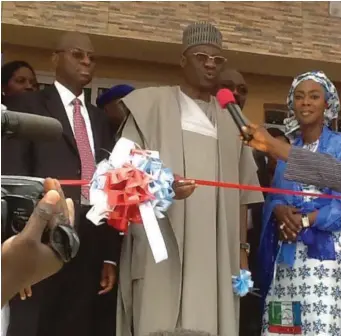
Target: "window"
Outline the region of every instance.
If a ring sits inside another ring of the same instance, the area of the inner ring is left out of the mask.
[[[94,105],[96,105],[96,100],[98,96],[110,88],[115,85],[122,84],[127,84],[132,86],[136,88],[140,88],[152,86],[158,86],[158,83],[144,82],[140,82],[132,80],[124,80],[105,78],[94,78],[90,84],[86,86],[84,90],[85,96],[85,100],[92,103]],[[40,89],[43,89],[48,86],[53,84],[55,78],[53,73],[37,71],[36,73]]]
[[[104,93],[110,89],[108,88],[98,88],[97,91],[97,96],[99,96],[103,94]]]
[[[52,85],[52,84],[43,83],[38,81],[39,89],[39,90],[43,90],[43,89]]]
[[[91,101],[92,89],[87,87],[84,90],[84,96],[85,102],[90,103],[91,103]]]
[[[97,97],[113,86],[121,84],[125,84],[130,85],[137,89],[140,88],[155,86],[160,86],[156,83],[150,82],[142,82],[131,80],[109,79],[111,78],[94,78],[92,82],[92,93],[91,100],[93,104],[95,104]]]
[[[269,127],[275,127],[279,128],[283,130],[284,129],[283,125],[284,119],[288,117],[289,111],[286,105],[282,104],[265,104],[263,105],[264,111],[264,121],[266,126]]]
[[[337,17],[341,18],[341,1],[330,1],[329,4],[329,12],[330,16]]]

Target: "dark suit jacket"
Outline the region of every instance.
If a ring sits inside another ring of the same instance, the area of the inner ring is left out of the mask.
[[[248,295],[242,298],[240,304],[240,329],[239,336],[257,336],[261,334],[262,316],[262,307],[260,298],[252,295]],[[263,203],[256,203],[250,205],[252,213],[252,220],[253,228],[248,231],[248,242],[250,243],[251,249],[249,257],[249,266],[253,279],[255,282],[255,288],[258,288],[258,279],[259,275],[257,271],[258,268],[257,263],[257,258],[261,232]],[[257,165],[258,169],[257,173],[260,184],[263,188],[269,186],[269,179],[267,171],[266,163],[264,154],[257,151],[253,151],[255,161]]]
[[[252,250],[257,250],[258,248],[262,227],[262,217],[263,203],[257,203],[249,206],[252,210],[253,232],[253,239],[252,243],[255,248]],[[257,165],[258,169],[257,173],[260,184],[260,186],[265,187],[269,187],[270,184],[269,175],[267,171],[267,167],[265,159],[265,155],[262,153],[257,151],[253,151],[254,158]],[[256,252],[253,257],[256,258]],[[263,193],[264,198],[267,196]]]
[[[102,296],[98,296],[101,269],[104,260],[110,260],[118,263],[120,248],[120,237],[117,231],[107,225],[95,226],[85,218],[86,209],[80,206],[80,187],[63,187],[65,195],[73,199],[75,205],[76,215],[75,223],[81,242],[80,249],[76,257],[58,273],[34,286],[32,299],[22,301],[16,296],[11,302],[11,315],[8,335],[13,336],[60,336],[91,336],[96,334],[97,330],[103,335],[113,335],[114,321],[110,323],[115,314],[115,292]],[[77,180],[81,178],[81,162],[72,130],[61,99],[55,85],[38,92],[25,94],[6,100],[6,106],[11,110],[56,118],[61,122],[64,131],[61,139],[54,142],[35,142],[13,139],[2,139],[2,175],[17,175]],[[96,163],[107,157],[113,146],[113,135],[110,131],[109,121],[105,113],[90,104],[86,104],[91,123],[94,141]],[[111,312],[112,316],[104,315],[106,311]]]
[[[81,163],[75,139],[66,113],[57,89],[54,85],[41,91],[32,93],[26,93],[16,97],[12,100],[8,99],[6,103],[9,110],[22,112],[56,118],[61,122],[64,131],[61,139],[54,142],[35,142],[13,139],[2,139],[2,164],[1,166],[3,175],[18,175],[40,177],[51,177],[59,179],[71,179],[76,180],[81,178]],[[113,138],[109,126],[109,120],[103,111],[90,104],[86,104],[90,119],[93,133],[96,161],[97,163],[106,157],[113,147]],[[119,255],[119,243],[118,233],[113,229],[106,225],[98,226],[97,232],[101,250],[103,253],[103,260],[118,261]],[[79,227],[80,215],[80,187],[67,187],[63,187],[66,197],[72,198],[74,202],[76,210],[76,227]]]

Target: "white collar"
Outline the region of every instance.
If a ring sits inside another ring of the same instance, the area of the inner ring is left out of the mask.
[[[60,96],[64,106],[70,106],[75,98],[78,98],[81,102],[83,107],[84,105],[85,107],[85,100],[84,91],[77,97],[68,89],[63,85],[57,81],[55,81],[54,84]]]

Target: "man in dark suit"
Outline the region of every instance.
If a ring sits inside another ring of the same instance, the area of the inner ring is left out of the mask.
[[[89,180],[94,172],[96,164],[106,157],[113,147],[112,135],[110,133],[109,122],[104,112],[85,101],[83,89],[92,79],[95,63],[93,47],[89,38],[85,35],[73,32],[63,35],[52,58],[55,69],[56,79],[53,85],[39,92],[24,94],[8,104],[8,109],[57,118],[62,123],[64,131],[62,138],[55,142],[41,143],[10,139],[2,142],[2,174],[21,175],[75,180],[84,179]],[[13,336],[74,336],[113,335],[115,331],[109,330],[110,322],[103,321],[103,315],[108,319],[115,317],[106,315],[99,304],[100,298],[112,290],[116,276],[116,263],[119,257],[119,233],[107,225],[95,226],[86,219],[86,214],[89,209],[89,187],[63,187],[66,196],[74,200],[76,211],[75,226],[79,234],[81,243],[79,252],[76,258],[55,275],[32,287],[32,297],[23,301],[18,297],[11,301],[10,323],[8,335]],[[116,302],[112,302],[113,310]]]
[[[241,298],[240,303],[240,327],[239,336],[255,336],[260,334],[261,326],[262,311],[259,298],[249,294],[245,297]],[[253,280],[256,280],[257,276],[257,254],[259,245],[261,226],[263,203],[250,204],[248,211],[248,223],[247,240],[249,245],[250,251],[248,258],[249,269],[252,274]],[[220,74],[218,90],[222,88],[226,88],[232,91],[235,99],[240,108],[243,109],[247,99],[248,91],[247,85],[242,74],[236,70],[227,68]],[[268,184],[267,178],[265,156],[263,153],[254,151],[254,158],[258,168],[258,178],[261,185],[264,186]]]

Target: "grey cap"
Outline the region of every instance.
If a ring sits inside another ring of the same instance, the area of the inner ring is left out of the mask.
[[[200,45],[208,44],[209,45],[213,45],[221,49],[222,49],[222,34],[216,27],[211,24],[207,22],[198,22],[191,24],[184,30],[183,35],[183,53],[189,48],[193,46]]]

